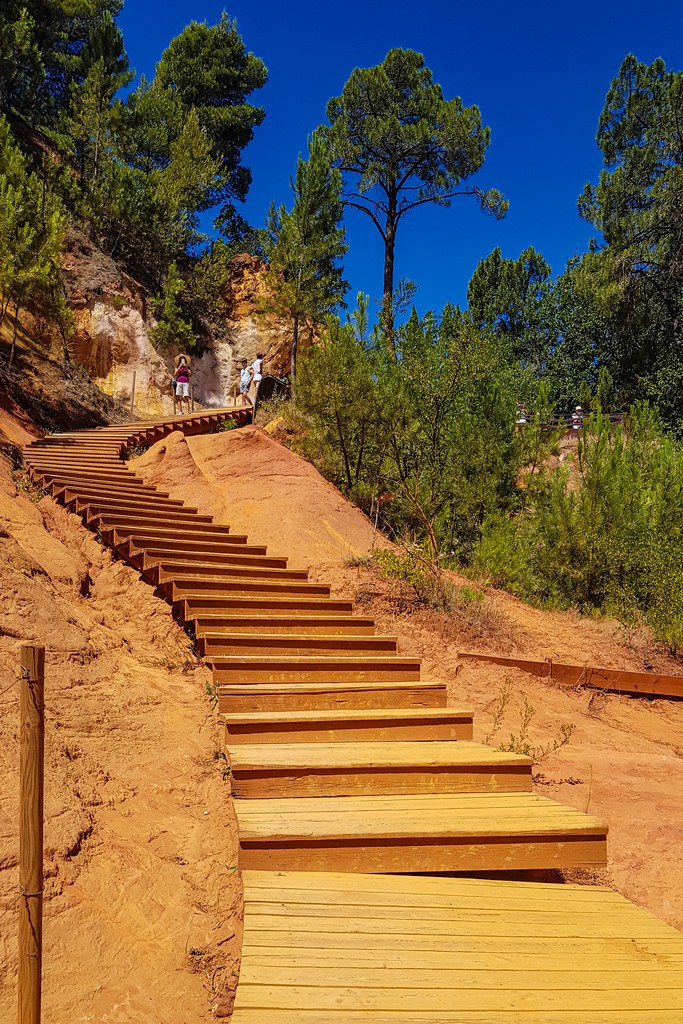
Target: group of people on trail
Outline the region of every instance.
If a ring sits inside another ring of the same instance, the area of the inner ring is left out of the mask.
[[[528,422],[528,415],[524,404],[518,404],[517,409],[515,423],[515,433],[519,432]],[[571,425],[570,429],[574,430],[578,430],[582,429],[584,420],[584,413],[581,406],[577,406],[571,415]]]
[[[263,377],[263,355],[258,352],[254,361],[249,367],[244,357],[240,362],[239,388],[242,405],[247,405],[253,407],[259,385]],[[182,413],[186,402],[188,415],[190,411],[190,380],[192,373],[189,356],[181,352],[176,358],[173,379],[174,392],[176,401],[176,410]]]

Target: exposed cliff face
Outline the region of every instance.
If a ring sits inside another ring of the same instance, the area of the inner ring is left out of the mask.
[[[73,239],[65,264],[71,283],[76,330],[70,342],[71,353],[84,367],[104,393],[129,404],[135,380],[134,406],[138,413],[154,415],[172,411],[173,403],[171,385],[174,351],[161,355],[152,344],[148,334],[154,323],[146,292],[86,239],[80,236]],[[234,258],[227,296],[228,318],[216,337],[205,340],[203,353],[192,360],[195,399],[202,406],[228,405],[237,391],[240,359],[245,358],[251,363],[258,352],[263,353],[266,372],[282,375],[289,369],[292,333],[279,322],[256,315],[257,301],[264,290],[265,267],[259,259],[245,254]]]

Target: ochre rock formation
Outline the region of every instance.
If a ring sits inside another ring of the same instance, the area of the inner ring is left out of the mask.
[[[65,263],[70,282],[76,330],[69,343],[70,351],[105,393],[128,404],[135,378],[134,406],[138,413],[153,415],[172,411],[173,402],[171,386],[174,351],[160,354],[150,341],[149,332],[154,324],[146,291],[84,237],[73,238]],[[292,332],[276,320],[257,314],[257,301],[264,291],[265,266],[259,258],[245,254],[234,258],[227,296],[228,316],[212,336],[202,339],[202,354],[193,356],[192,362],[195,399],[200,406],[218,406],[231,403],[237,390],[240,359],[245,358],[251,363],[259,351],[263,354],[266,372],[282,375],[289,369]]]

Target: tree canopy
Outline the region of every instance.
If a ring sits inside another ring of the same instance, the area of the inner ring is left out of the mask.
[[[456,195],[474,195],[484,211],[502,218],[508,205],[497,190],[486,190],[462,183],[482,167],[491,129],[482,125],[478,107],[465,107],[460,97],[445,101],[441,87],[435,83],[422,55],[411,50],[392,49],[381,64],[367,69],[354,69],[340,96],[330,99],[326,109],[329,125],[322,128],[334,161],[344,176],[345,186],[343,196],[345,203],[367,215],[380,233],[384,246],[383,316],[385,332],[393,340],[393,317],[392,306],[396,233],[401,220],[410,211],[429,202],[447,206]]]
[[[299,156],[294,179],[290,182],[295,201],[289,213],[283,204],[278,208],[271,204],[267,224],[266,255],[269,261],[268,290],[265,308],[288,318],[292,324],[291,376],[295,378],[300,329],[305,326],[312,335],[325,316],[339,307],[347,287],[339,261],[346,254],[345,233],[340,223],[343,210],[340,197],[341,175],[330,163],[328,150],[320,133],[316,132],[310,139],[308,161]]]

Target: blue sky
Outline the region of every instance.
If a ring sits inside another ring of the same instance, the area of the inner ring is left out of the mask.
[[[576,199],[587,180],[596,180],[602,163],[594,137],[607,88],[628,51],[646,63],[661,55],[670,69],[683,70],[683,1],[661,0],[656,4],[608,0],[540,3],[536,0],[491,0],[487,3],[407,3],[403,0],[350,0],[342,4],[261,0],[235,0],[225,7],[236,22],[247,47],[265,62],[270,82],[251,98],[266,107],[266,116],[243,160],[253,171],[253,185],[243,213],[257,226],[262,226],[270,200],[290,202],[289,180],[311,130],[323,121],[327,99],[340,93],[353,67],[377,65],[393,46],[421,51],[447,99],[459,94],[466,105],[477,104],[493,134],[484,167],[475,180],[483,187],[497,187],[510,199],[510,211],[502,223],[483,216],[472,199],[456,199],[449,209],[422,207],[403,220],[397,240],[396,272],[417,282],[417,310],[441,309],[446,302],[464,302],[468,281],[478,261],[499,245],[506,257],[516,257],[529,244],[541,251],[557,274],[573,254],[584,251],[593,230],[577,216]],[[208,0],[127,0],[120,21],[132,66],[149,77],[164,47],[191,19],[216,23],[225,4]],[[345,219],[349,249],[345,267],[351,301],[360,289],[375,298],[382,294],[382,241],[367,217],[350,209]]]

